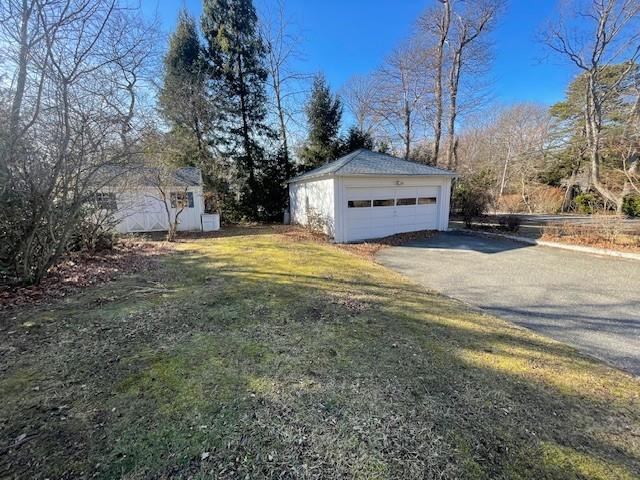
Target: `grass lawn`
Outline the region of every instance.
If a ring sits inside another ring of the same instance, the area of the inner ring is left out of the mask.
[[[300,240],[268,230],[254,230],[247,235],[185,241],[163,259],[160,268],[143,275],[125,277],[68,299],[51,308],[35,308],[5,317],[0,326],[0,478],[249,478],[628,479],[640,477],[640,382],[570,348],[472,310],[459,303],[429,292],[366,259],[325,243]]]

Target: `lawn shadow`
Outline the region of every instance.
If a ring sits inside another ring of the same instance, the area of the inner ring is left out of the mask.
[[[11,464],[0,460],[0,470],[23,476],[97,475],[104,478],[130,477],[311,478],[632,478],[640,473],[638,437],[628,432],[638,432],[638,384],[633,379],[563,345],[535,335],[427,291],[370,262],[318,243],[298,243],[277,237],[239,237],[232,242],[203,239],[166,259],[161,291],[143,296],[124,294],[98,305],[85,306],[81,298],[55,308],[52,319],[22,343],[8,345],[21,351],[3,375],[7,379],[29,369],[40,371],[36,392],[28,379],[14,387],[2,414],[2,438],[14,438],[28,425],[39,435],[12,453]],[[75,431],[82,445],[73,448],[57,443],[63,431],[68,440]],[[67,405],[66,421],[51,421],[54,406]],[[47,463],[31,462],[32,458],[47,458]]]

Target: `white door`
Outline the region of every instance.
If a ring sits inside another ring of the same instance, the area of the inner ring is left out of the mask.
[[[127,212],[124,220],[127,232],[137,232],[164,231],[168,229],[168,221],[164,203],[157,196],[147,193],[131,194],[131,200],[127,207]]]
[[[438,214],[440,199],[440,187],[347,187],[346,192],[346,212],[345,219],[346,241],[352,241],[384,237],[398,233],[426,230],[437,229],[438,225]]]

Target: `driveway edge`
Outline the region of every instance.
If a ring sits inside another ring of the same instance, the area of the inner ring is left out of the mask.
[[[454,230],[469,234],[473,234],[496,238],[501,238],[523,243],[562,249],[584,253],[622,258],[640,261],[640,254],[628,252],[621,252],[613,250],[591,247],[567,244],[534,239],[520,236],[466,229]]]

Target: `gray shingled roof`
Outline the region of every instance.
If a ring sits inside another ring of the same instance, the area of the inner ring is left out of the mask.
[[[292,183],[309,179],[327,176],[429,176],[435,175],[442,176],[458,176],[455,172],[415,162],[402,159],[385,154],[364,149],[359,149],[334,161],[328,163],[294,178],[288,182]]]
[[[140,165],[120,166],[122,165],[107,165],[102,167],[97,174],[101,181],[108,183],[124,183],[128,182],[138,186],[154,186],[157,182],[157,178],[159,172],[157,168]],[[195,167],[182,167],[168,172],[162,175],[169,186],[182,186],[186,187],[203,185],[201,170]]]

